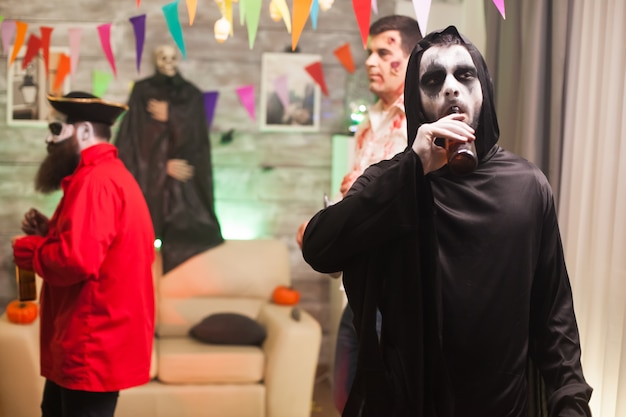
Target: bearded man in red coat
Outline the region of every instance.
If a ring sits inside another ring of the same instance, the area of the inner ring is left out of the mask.
[[[46,139],[48,155],[41,165],[35,181],[37,189],[45,193],[62,188],[63,196],[50,220],[33,208],[26,214],[21,226],[27,236],[15,238],[13,244],[15,263],[21,268],[35,271],[43,280],[41,295],[41,328],[40,333],[41,375],[46,379],[41,406],[43,417],[113,417],[119,390],[148,383],[154,328],[154,294],[151,268],[154,258],[154,233],[147,205],[137,182],[118,157],[116,147],[110,143],[111,126],[127,106],[106,102],[88,93],[74,92],[62,97],[47,96],[53,108],[49,126],[50,133]]]

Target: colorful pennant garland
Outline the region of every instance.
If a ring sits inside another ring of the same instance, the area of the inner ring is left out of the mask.
[[[68,31],[70,49],[71,67],[71,73],[72,77],[75,75],[79,60],[80,50],[80,43],[82,35],[82,28],[69,28]]]
[[[321,62],[318,61],[309,65],[305,67],[305,69],[313,79],[320,87],[324,95],[327,96],[329,95],[328,89],[326,84]]]
[[[246,85],[236,89],[239,99],[242,104],[246,109],[251,119],[254,121],[256,120],[255,109],[255,92],[254,85]]]
[[[41,46],[41,39],[35,35],[31,34],[27,42],[27,49],[24,58],[23,57],[21,68],[26,69],[28,65],[32,60],[38,53]]]
[[[355,73],[355,66],[351,52],[350,44],[346,42],[346,43],[340,46],[333,51],[335,55],[340,62],[349,73]]]
[[[176,44],[181,52],[184,60],[186,57],[186,51],[180,23],[178,16],[178,1],[173,2],[165,5],[162,8],[169,30]]]
[[[212,126],[215,110],[217,106],[217,101],[219,97],[219,91],[211,91],[203,93],[205,112],[208,127],[210,128]]]
[[[112,69],[114,75],[117,76],[115,61],[111,47],[110,36],[111,26],[111,22],[106,24],[102,24],[97,27],[99,35],[101,46],[104,53]]]
[[[136,66],[137,72],[139,75],[140,69],[141,61],[145,39],[145,27],[146,15],[144,14],[139,16],[131,17],[129,20],[132,24],[135,37],[136,51]]]
[[[41,47],[43,54],[44,58],[45,68],[46,77],[48,77],[49,67],[49,54],[50,42],[51,36],[53,29],[52,27],[44,27],[40,27],[41,39]]]
[[[353,7],[360,32],[363,46],[364,49],[366,49],[368,40],[370,21],[371,9],[371,0],[352,0]]]
[[[311,17],[313,29],[316,29],[320,9],[319,0],[293,0],[293,13],[290,15],[286,0],[271,0],[279,11],[287,30],[292,36],[292,50],[296,49],[307,19]],[[15,61],[23,45],[28,29],[28,23],[7,19],[0,15],[0,33],[2,37],[3,52],[7,57],[12,42],[13,46],[9,61],[9,66]],[[68,74],[74,75],[78,65],[82,28],[69,28],[70,56],[61,53],[56,68],[56,76],[53,86],[54,91],[60,89]],[[42,50],[47,76],[49,72],[49,49],[53,27],[42,26],[40,29],[41,37],[30,34],[21,67],[26,67],[38,53]],[[254,46],[261,10],[261,2],[256,0],[239,0],[240,23],[247,26],[250,50]],[[371,13],[378,13],[377,0],[352,0],[354,10],[364,48],[368,47],[367,42]],[[161,7],[170,32],[185,60],[186,53],[182,30],[178,17],[178,0]],[[146,31],[146,14],[129,18],[135,33],[136,67],[139,74]],[[106,56],[115,77],[117,76],[115,61],[111,48],[111,22],[97,27],[102,49]],[[256,120],[255,109],[255,94],[253,85],[246,85],[236,89],[240,101],[247,111],[252,120]],[[422,33],[427,33],[427,24],[432,0],[413,0],[415,15]],[[336,48],[333,52],[346,71],[353,73],[355,69],[349,42]],[[103,97],[113,77],[109,74],[95,70],[93,74],[93,94]],[[325,80],[321,62],[315,62],[304,68],[321,89],[324,95],[329,95]],[[205,110],[208,125],[211,126],[219,94],[216,90],[204,93]],[[289,97],[287,91],[287,77],[283,76],[274,80],[274,86],[284,107],[289,106]],[[186,0],[190,27],[194,23],[197,7],[197,0]],[[238,0],[222,0],[224,4],[224,13],[231,23],[231,36],[233,31],[232,18],[232,2]],[[504,20],[505,8],[504,0],[492,0]],[[136,0],[137,9],[140,5],[140,0]]]
[[[305,25],[307,19],[311,10],[312,0],[295,0],[293,1],[292,42],[292,51],[295,51],[300,37]]]
[[[10,58],[9,65],[12,65],[18,55],[19,51],[23,45],[26,33],[28,28],[28,24],[24,22],[20,21],[15,22],[16,28],[15,26],[16,34],[12,54]]]

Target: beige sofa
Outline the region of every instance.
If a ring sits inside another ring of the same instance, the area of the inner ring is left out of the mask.
[[[309,417],[315,376],[321,340],[321,326],[307,313],[299,308],[295,315],[292,307],[277,305],[271,302],[271,295],[276,285],[290,285],[290,261],[286,245],[277,239],[229,241],[194,258],[162,277],[155,274],[157,309],[157,324],[151,382],[145,385],[121,391],[115,417]],[[39,408],[44,379],[39,376],[38,341],[38,320],[29,326],[9,323],[4,313],[0,318],[0,417],[31,417],[40,415]],[[236,312],[254,319],[266,329],[267,336],[261,346],[206,344],[187,336],[189,329],[208,315],[223,312]],[[155,270],[159,269],[158,257]]]

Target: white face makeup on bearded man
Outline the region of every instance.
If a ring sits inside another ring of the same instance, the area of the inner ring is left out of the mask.
[[[72,137],[74,130],[74,125],[66,123],[67,121],[67,116],[59,112],[54,109],[52,109],[48,115],[47,119],[49,132],[45,140],[46,144],[57,143],[63,141]]]
[[[434,121],[452,113],[459,113],[465,115],[465,122],[475,129],[477,128],[483,100],[481,85],[477,75],[477,71],[471,56],[467,49],[460,45],[450,45],[448,46],[433,46],[424,51],[420,64],[419,75],[419,84],[420,96],[424,112],[427,118]]]
[[[52,108],[47,118],[49,131],[45,140],[47,147],[47,155],[40,165],[35,178],[35,189],[45,194],[53,192],[59,189],[63,178],[73,173],[78,165],[80,158],[80,152],[78,143],[74,134],[76,130],[75,125],[66,123],[68,117]]]
[[[177,52],[175,48],[169,45],[161,45],[155,49],[154,57],[156,69],[159,73],[168,77],[172,77],[176,75],[178,66],[178,61]]]

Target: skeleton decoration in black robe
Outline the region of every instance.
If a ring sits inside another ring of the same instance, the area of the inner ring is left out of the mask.
[[[182,77],[177,70],[175,49],[167,44],[157,48],[155,54],[156,71],[154,75],[135,83],[128,102],[129,108],[122,121],[115,142],[121,159],[136,178],[146,198],[152,218],[156,236],[162,243],[163,272],[166,273],[195,255],[210,249],[224,241],[214,207],[211,151],[202,91]]]

